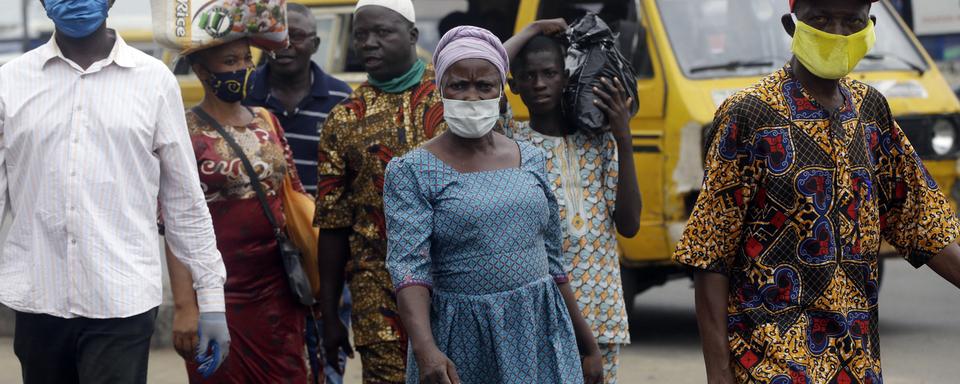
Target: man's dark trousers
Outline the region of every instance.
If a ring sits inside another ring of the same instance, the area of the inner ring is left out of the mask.
[[[21,364],[24,384],[53,384],[146,383],[150,342],[157,314],[157,307],[144,313],[126,318],[104,319],[73,318],[68,319],[47,315],[16,312],[14,351]]]

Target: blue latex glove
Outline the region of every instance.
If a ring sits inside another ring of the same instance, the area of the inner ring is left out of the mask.
[[[195,360],[199,364],[198,373],[204,378],[209,378],[222,364],[227,357],[230,348],[230,337],[226,319],[225,313],[221,312],[207,312],[205,313],[200,313],[198,326],[199,342],[198,349]]]

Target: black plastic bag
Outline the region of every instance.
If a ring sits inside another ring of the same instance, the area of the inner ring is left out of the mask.
[[[632,97],[631,113],[635,114],[639,107],[637,95],[635,72],[628,60],[621,53],[617,43],[617,37],[603,20],[597,14],[589,13],[571,26],[568,30],[566,36],[568,48],[564,64],[569,75],[569,81],[563,92],[562,107],[565,114],[576,129],[596,134],[604,132],[609,129],[607,115],[592,102],[597,98],[593,92],[593,86],[601,87],[600,77],[611,80],[618,77],[626,92],[627,97]]]

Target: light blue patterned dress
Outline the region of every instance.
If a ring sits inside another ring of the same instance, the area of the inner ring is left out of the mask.
[[[522,167],[484,172],[460,173],[421,147],[393,161],[387,167],[384,196],[388,236],[387,267],[398,290],[414,285],[426,286],[432,290],[431,327],[438,347],[454,362],[463,383],[582,383],[581,364],[571,320],[556,282],[565,282],[567,278],[562,265],[558,206],[546,180],[544,152],[525,143],[519,143]],[[408,355],[407,383],[417,383],[419,376],[413,352]]]

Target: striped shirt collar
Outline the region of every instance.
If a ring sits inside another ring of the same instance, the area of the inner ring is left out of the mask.
[[[125,68],[133,68],[137,66],[137,62],[133,54],[134,48],[128,46],[119,34],[112,30],[116,38],[114,45],[109,54],[106,58],[97,62],[104,62],[103,67],[113,63]],[[41,55],[41,60],[45,67],[52,59],[59,58],[70,63],[73,62],[64,56],[57,43],[54,34],[49,41],[42,46],[39,52]]]

